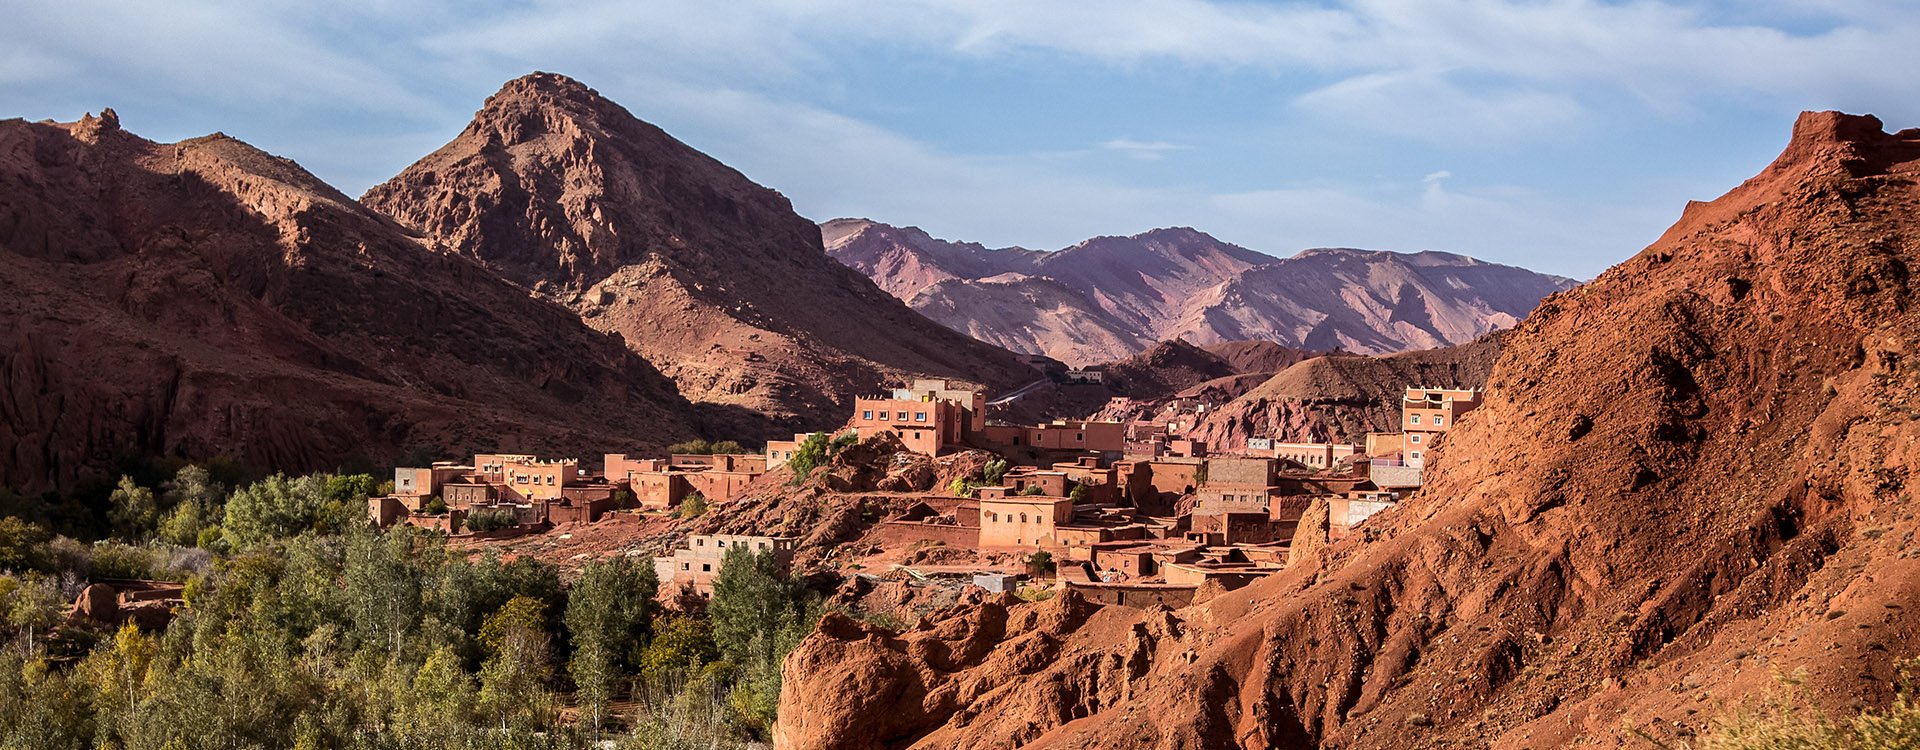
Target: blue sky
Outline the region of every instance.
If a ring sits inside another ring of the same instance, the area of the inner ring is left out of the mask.
[[[920,226],[941,237],[1052,249],[1092,236],[1184,224],[1277,256],[1316,246],[1446,250],[1586,279],[1652,242],[1690,199],[1711,199],[1758,171],[1784,146],[1794,115],[1804,108],[1875,112],[1893,129],[1920,124],[1920,101],[1910,75],[1920,54],[1920,3],[1886,0],[1708,2],[1679,0],[1321,0],[1314,2],[971,0],[734,0],[390,2],[0,0],[0,115],[66,120],[112,105],[128,129],[164,141],[223,131],[298,162],[353,195],[449,140],[501,82],[535,69],[569,73],[694,146],[789,196],[810,219],[856,216]]]

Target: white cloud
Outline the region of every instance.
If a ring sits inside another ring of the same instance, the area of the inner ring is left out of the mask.
[[[1163,159],[1168,153],[1192,149],[1191,145],[1162,141],[1143,141],[1125,137],[1120,137],[1107,140],[1097,144],[1100,149],[1118,152],[1131,158],[1148,161]]]

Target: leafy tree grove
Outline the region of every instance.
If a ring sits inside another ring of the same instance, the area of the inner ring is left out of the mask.
[[[100,495],[105,538],[81,542],[37,519],[0,514],[0,749],[237,750],[256,748],[350,748],[356,750],[745,748],[769,741],[777,714],[781,660],[818,621],[819,600],[765,553],[731,550],[705,612],[670,612],[660,606],[652,560],[614,555],[566,572],[547,562],[449,548],[441,533],[404,527],[378,532],[363,522],[366,497],[385,489],[367,475],[273,476],[230,484],[202,468],[187,467],[143,479],[131,474]],[[159,630],[69,622],[63,612],[89,580],[103,577],[166,579],[185,583],[184,603]]]

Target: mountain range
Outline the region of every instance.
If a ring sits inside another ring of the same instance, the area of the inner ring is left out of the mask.
[[[893,226],[863,219],[836,219],[820,225],[827,252],[930,318],[986,342],[1024,353],[1044,354],[1073,365],[1088,365],[1121,359],[1165,340],[1182,339],[1198,344],[1248,340],[1269,341],[1296,349],[1377,354],[1462,344],[1520,321],[1544,296],[1573,287],[1573,280],[1442,252],[1402,253],[1319,247],[1282,259],[1227,243],[1188,227],[1159,229],[1128,237],[1099,237],[1053,252],[937,240],[918,228]]]
[[[111,110],[70,123],[0,120],[0,447],[0,486],[34,492],[97,476],[121,458],[231,459],[262,469],[305,471],[424,452],[442,457],[494,449],[560,455],[649,450],[695,435],[753,441],[840,422],[849,399],[911,376],[949,377],[1004,390],[1036,377],[1019,357],[931,322],[824,253],[816,225],[793,212],[787,199],[681,143],[571,78],[538,72],[503,85],[454,140],[356,202],[298,166],[222,134],[162,144],[128,133]]]

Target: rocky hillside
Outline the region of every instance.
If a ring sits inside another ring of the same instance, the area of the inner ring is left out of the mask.
[[[586,454],[610,446],[647,447],[696,433],[695,411],[650,364],[556,305],[535,298],[468,259],[432,252],[384,217],[355,203],[299,167],[220,134],[166,145],[124,132],[110,109],[75,123],[0,121],[0,412],[0,486],[27,492],[69,484],[121,456],[228,457],[257,468],[291,471],[330,468],[358,459],[391,461],[416,448],[451,455],[491,448]]]
[[[1548,294],[1573,286],[1570,280],[1435,251],[1411,254],[1330,248],[1312,249],[1284,260],[1235,246],[1189,228],[1161,229],[1129,237],[1099,237],[1053,253],[937,240],[920,230],[855,219],[837,219],[821,226],[828,252],[933,319],[1000,346],[1081,365],[1118,360],[1162,341],[1181,338],[1200,344],[1263,339],[1299,349],[1379,354],[1467,343],[1491,331],[1512,326]]]
[[[1208,411],[1189,434],[1217,446],[1242,446],[1249,437],[1271,437],[1286,441],[1341,441],[1359,444],[1367,433],[1398,430],[1400,396],[1408,385],[1454,388],[1483,387],[1488,381],[1506,332],[1495,332],[1467,345],[1378,356],[1325,356],[1305,360],[1286,368],[1230,401]]]
[[[1920,327],[1920,294],[1911,281],[1920,250],[1920,130],[1886,134],[1876,118],[1809,112],[1776,163],[1715,202],[1692,205],[1658,242],[1586,286],[1549,299],[1507,338],[1488,384],[1489,398],[1430,456],[1428,488],[1366,524],[1369,532],[1326,545],[1308,522],[1288,572],[1180,611],[1088,610],[1064,601],[968,609],[901,635],[832,615],[787,661],[779,748],[1505,747],[1510,748],[1694,746],[1715,714],[1758,700],[1792,674],[1794,699],[1827,711],[1890,701],[1896,662],[1920,653],[1920,558],[1915,557],[1920,371],[1913,366]]]
[[[506,83],[453,141],[365,195],[362,201],[421,233],[442,251],[467,258],[573,310],[588,325],[623,337],[628,346],[660,367],[689,398],[772,416],[790,427],[838,423],[846,402],[911,375],[951,376],[1001,388],[1019,385],[1034,377],[1013,355],[936,325],[823,253],[819,228],[795,214],[786,198],[688,146],[571,78],[541,72]]]

